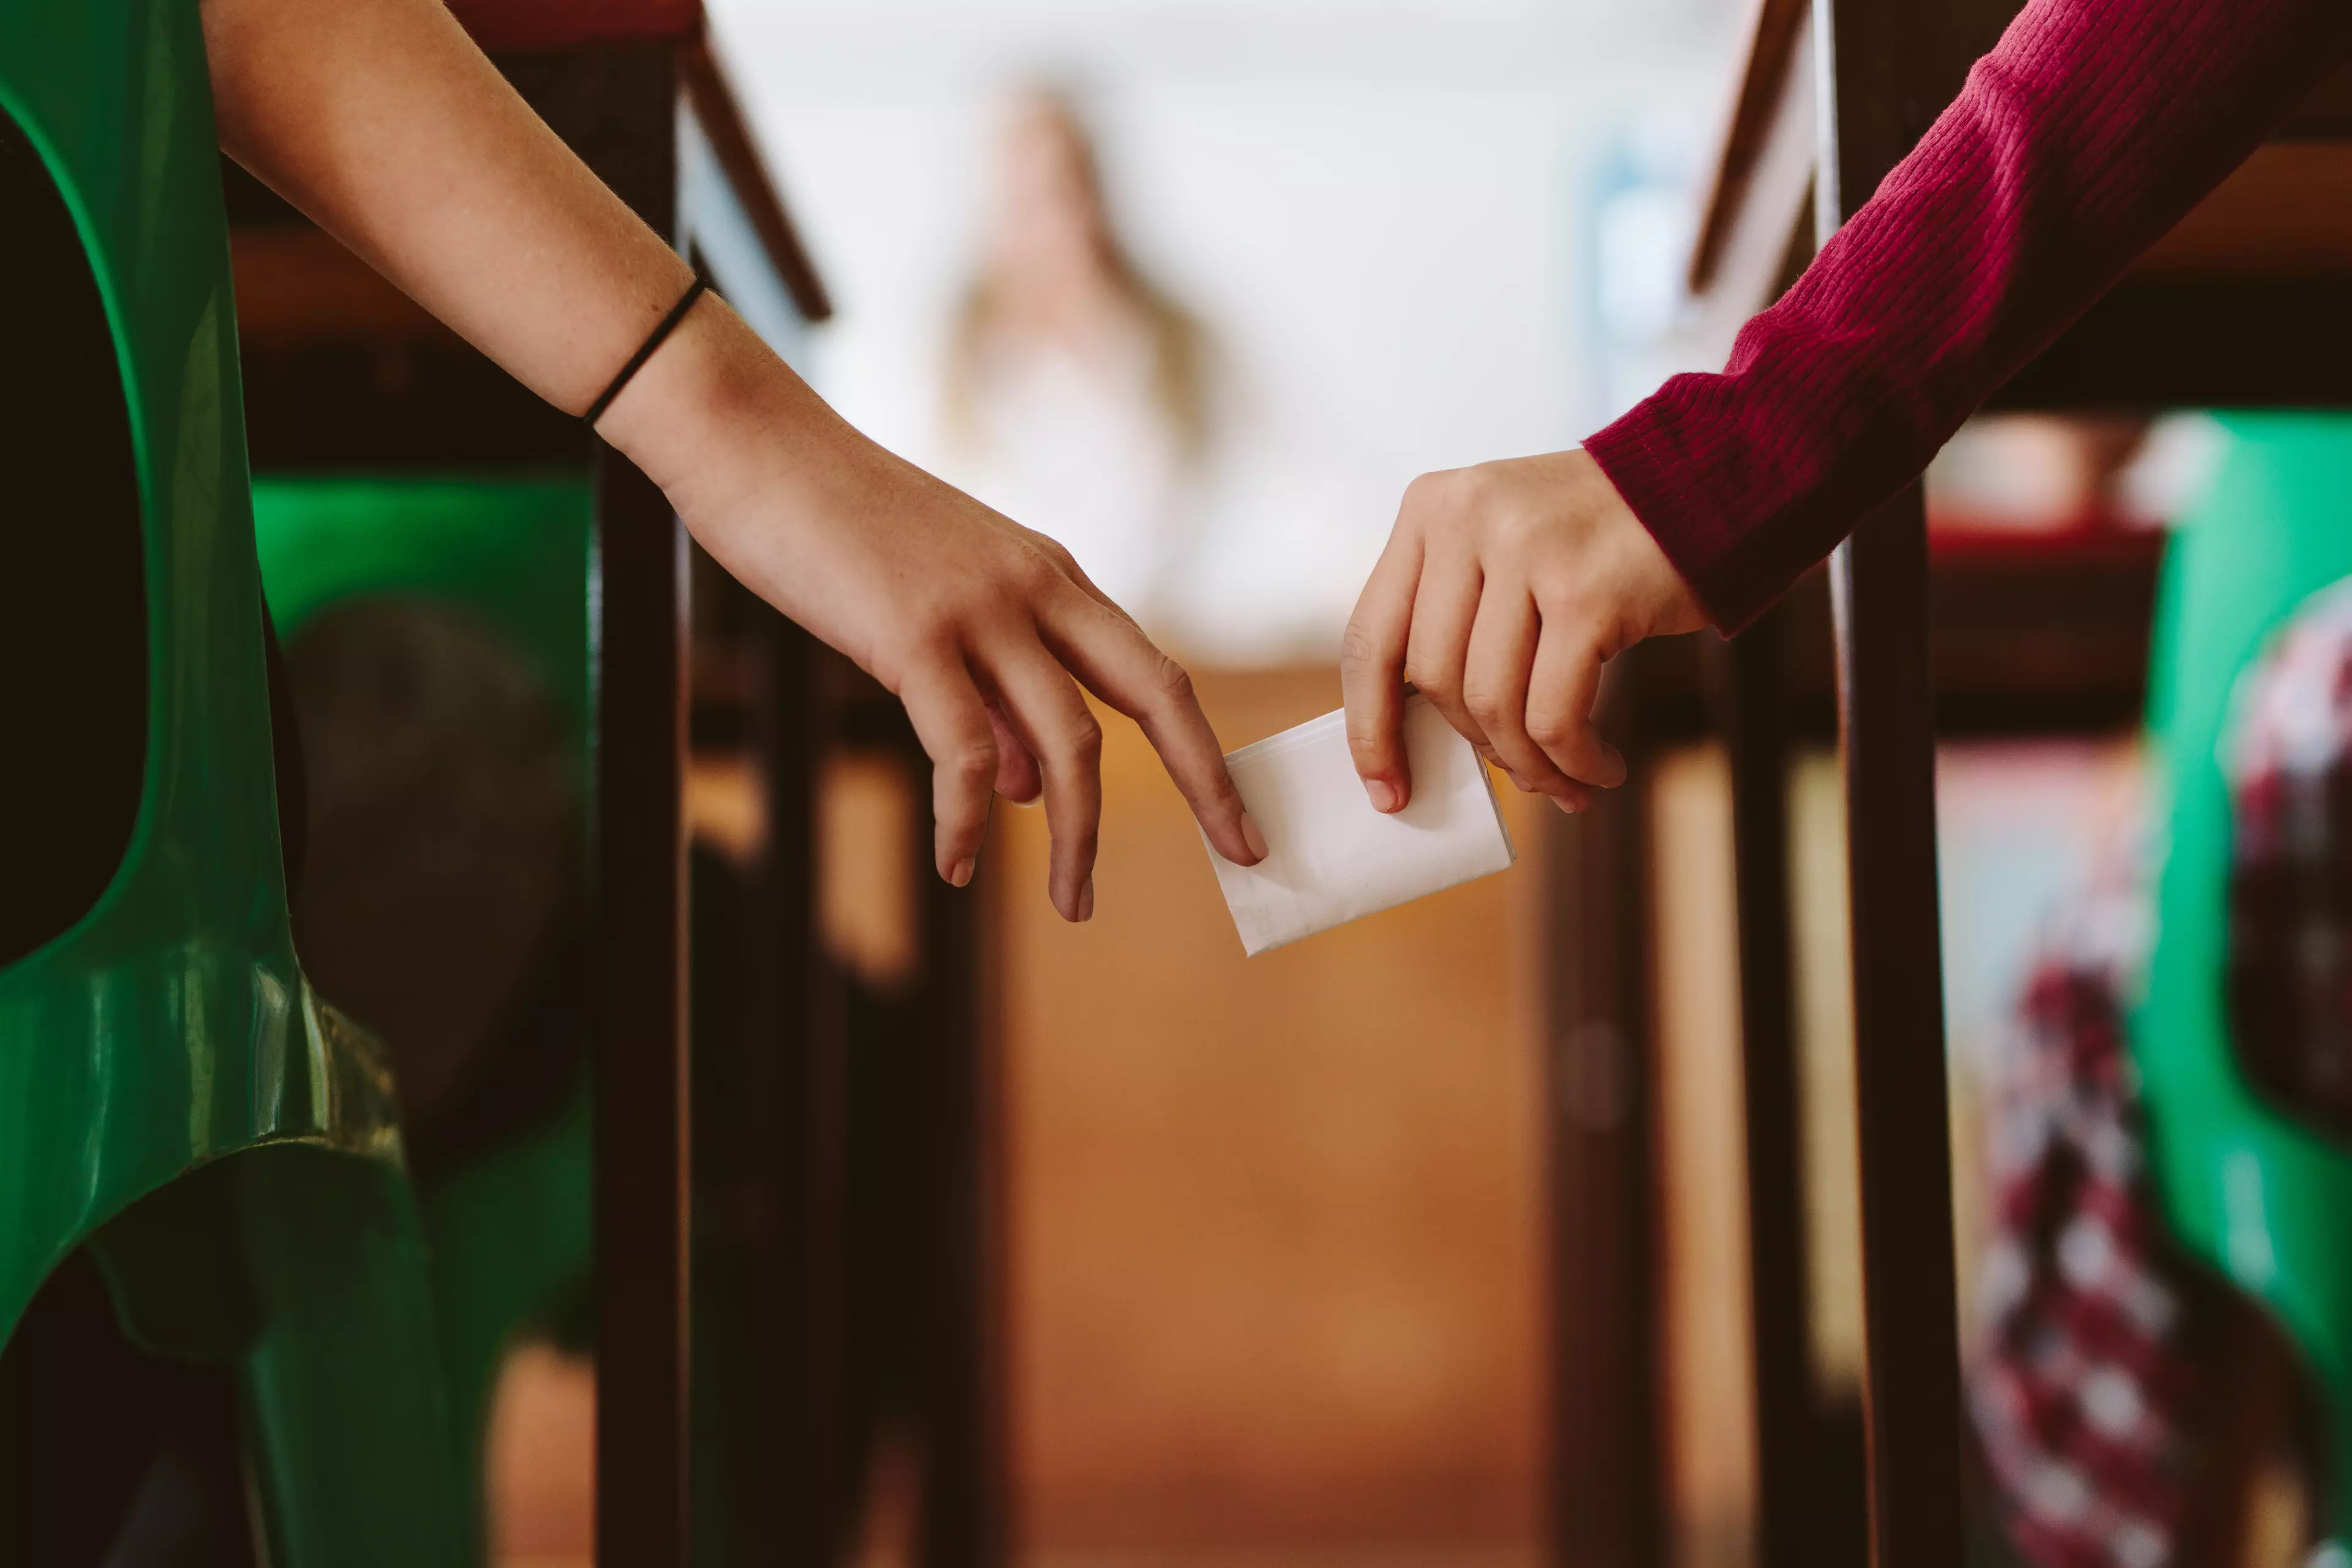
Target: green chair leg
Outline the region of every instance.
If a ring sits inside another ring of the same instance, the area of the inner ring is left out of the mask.
[[[424,1194],[426,1225],[434,1247],[432,1279],[439,1316],[443,1360],[457,1447],[471,1481],[464,1493],[467,1511],[479,1515],[488,1417],[501,1362],[520,1331],[582,1281],[592,1249],[591,1178],[592,1098],[583,1087],[557,1121],[475,1160]]]
[[[289,1568],[454,1568],[471,1560],[462,1481],[441,1379],[434,1304],[426,1289],[422,1222],[404,1174],[395,1164],[291,1142],[226,1156],[142,1201],[98,1233],[91,1243],[131,1338],[150,1352],[238,1366],[250,1462],[270,1563]]]
[[[394,1168],[313,1150],[290,1148],[241,1156],[239,1197],[265,1324],[242,1369],[247,1415],[272,1562],[296,1568],[400,1568],[471,1562],[463,1489],[441,1380],[416,1371],[439,1364],[420,1215],[404,1177]]]

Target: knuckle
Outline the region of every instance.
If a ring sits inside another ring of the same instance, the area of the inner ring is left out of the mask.
[[[1082,708],[1064,720],[1047,725],[1048,732],[1044,738],[1045,752],[1050,763],[1059,767],[1092,768],[1098,763],[1103,745],[1103,730],[1090,710]]]
[[[1376,642],[1370,630],[1359,619],[1351,619],[1345,629],[1341,641],[1341,656],[1343,664],[1352,667],[1360,667],[1371,664],[1376,655]]]
[[[919,659],[930,665],[945,668],[961,664],[965,640],[965,618],[961,606],[940,600],[931,600],[919,606],[910,640]]]
[[[924,592],[909,595],[901,608],[901,618],[896,630],[898,641],[919,657],[932,655],[951,634],[956,618],[953,605],[939,593]]]
[[[1491,524],[1507,493],[1498,482],[1490,465],[1480,465],[1451,471],[1444,476],[1445,504],[1465,522],[1484,526]]]
[[[1403,510],[1409,513],[1415,513],[1433,509],[1439,505],[1448,475],[1444,470],[1421,473],[1407,484],[1403,498]]]
[[[1491,728],[1508,717],[1508,705],[1500,693],[1471,685],[1465,687],[1463,697],[1464,705],[1468,712],[1485,727]]]
[[[1526,562],[1526,573],[1530,589],[1549,627],[1556,623],[1574,628],[1588,626],[1592,619],[1590,599],[1592,584],[1560,551],[1538,549]]]
[[[1358,761],[1369,763],[1376,763],[1384,760],[1386,749],[1383,738],[1368,731],[1350,730],[1348,738],[1350,752]]]
[[[1400,506],[1395,531],[1425,542],[1442,540],[1454,528],[1460,509],[1458,471],[1448,470],[1423,474],[1409,483]]]
[[[1030,552],[1024,563],[1021,582],[1032,595],[1042,597],[1072,584],[1069,574],[1050,552],[1042,550]]]
[[[1565,715],[1557,712],[1530,710],[1527,719],[1527,727],[1529,737],[1549,752],[1567,744],[1574,735],[1574,726]]]
[[[969,786],[978,782],[992,782],[998,767],[994,746],[984,743],[972,743],[959,748],[942,763],[943,771],[958,784]]]
[[[1161,653],[1157,672],[1157,683],[1160,690],[1166,699],[1181,705],[1192,705],[1196,701],[1193,680],[1188,670],[1177,659]]]
[[[1504,549],[1524,555],[1535,552],[1548,529],[1548,520],[1539,509],[1515,501],[1498,503],[1489,513],[1488,524],[1497,544]]]
[[[1067,580],[1066,574],[1051,552],[1052,541],[1033,535],[1017,548],[1004,566],[1005,583],[1014,595],[1024,599],[1034,599],[1043,595]]]

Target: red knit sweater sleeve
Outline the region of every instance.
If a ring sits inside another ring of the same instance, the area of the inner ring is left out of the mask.
[[[2032,0],[1911,155],[1896,167],[1780,301],[1746,324],[1721,374],[1680,374],[1586,445],[1722,628],[1751,620],[1881,502],[1912,480],[1968,414],[2050,342],[2250,153],[2311,85],[2352,53],[2352,5],[2346,0]]]

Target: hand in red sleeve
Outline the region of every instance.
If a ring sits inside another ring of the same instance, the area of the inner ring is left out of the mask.
[[[1505,769],[1522,790],[1546,795],[1569,812],[1581,808],[1592,790],[1622,782],[1625,763],[1591,725],[1603,663],[1644,637],[1698,629],[1706,620],[1688,587],[1597,464],[1580,449],[1425,475],[1409,487],[1386,549],[1361,594],[1343,647],[1343,677],[1351,753],[1374,806],[1387,813],[1404,807],[1412,787],[1399,731],[1404,682],[1410,679],[1489,761]]]

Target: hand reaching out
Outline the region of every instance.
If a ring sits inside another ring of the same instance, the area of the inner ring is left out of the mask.
[[[1356,766],[1375,807],[1391,813],[1408,804],[1412,785],[1399,731],[1404,683],[1409,679],[1488,760],[1505,770],[1521,789],[1545,795],[1568,812],[1582,808],[1593,790],[1622,782],[1625,763],[1591,725],[1604,663],[1643,637],[1697,629],[1706,621],[1682,579],[1591,457],[1580,449],[1425,475],[1409,486],[1389,542],[1361,595],[1346,635],[1342,662],[1349,738]]]
[[[661,485],[689,529],[722,565],[812,633],[848,655],[900,698],[934,766],[935,855],[940,874],[960,887],[971,877],[993,793],[1022,801],[1044,795],[1052,837],[1049,892],[1065,919],[1089,919],[1100,799],[1101,731],[1080,685],[1140,723],[1218,850],[1241,865],[1263,859],[1266,846],[1244,810],[1184,670],[1092,584],[1065,549],[878,447],[838,418],[719,300],[703,302],[612,406],[598,428]]]
[[[1088,582],[1065,551],[881,449],[840,420],[720,300],[705,295],[603,415],[596,430],[662,487],[696,538],[753,590],[875,675],[901,699],[933,763],[937,868],[959,886],[971,878],[993,792],[1045,801],[1053,841],[1049,892],[1066,919],[1088,919],[1100,805],[1099,729],[1080,684],[1140,722],[1221,854],[1247,865],[1265,855],[1184,673]],[[224,148],[540,395],[566,410],[583,411],[687,289],[688,264],[600,184],[499,77],[438,0],[205,0],[202,15]]]

